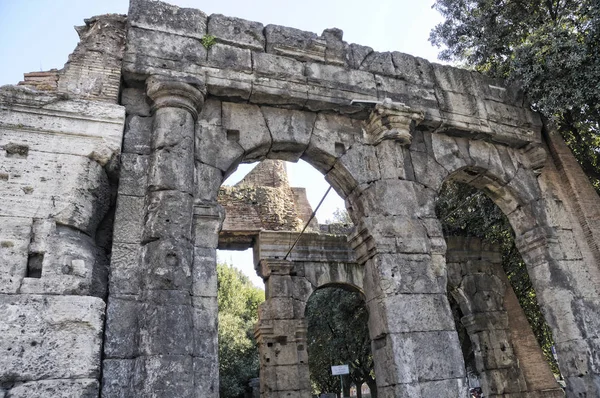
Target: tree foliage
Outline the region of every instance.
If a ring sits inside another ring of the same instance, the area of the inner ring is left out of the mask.
[[[551,348],[553,344],[552,334],[539,308],[534,290],[525,265],[515,245],[514,234],[507,218],[491,199],[478,189],[465,184],[449,181],[444,184],[436,205],[436,213],[442,224],[445,236],[453,235],[478,237],[484,241],[498,244],[502,255],[502,265],[506,274],[547,360],[555,373],[558,373],[558,367],[552,355]]]
[[[523,86],[535,110],[539,111],[556,125],[597,190],[600,192],[600,163],[598,156],[600,145],[600,33],[600,0],[437,0],[433,6],[447,19],[431,31],[430,40],[433,44],[446,47],[439,53],[442,60],[457,61],[488,75],[516,80]]]
[[[234,398],[243,397],[246,388],[250,379],[258,377],[259,367],[257,350],[253,334],[253,329],[258,317],[258,305],[264,301],[264,291],[252,284],[249,279],[233,266],[225,264],[217,264],[218,287],[219,331],[218,329],[219,348],[220,398]]]
[[[376,397],[376,390],[368,327],[368,316],[365,303],[361,295],[357,292],[331,287],[325,287],[314,292],[307,305],[306,314],[308,322],[308,342],[309,364],[312,383],[319,392],[340,392],[340,378],[331,376],[331,365],[349,364],[350,376],[345,378],[345,389],[347,394],[350,386],[348,379],[357,386],[359,391],[361,385],[366,382],[370,388],[372,397]]]

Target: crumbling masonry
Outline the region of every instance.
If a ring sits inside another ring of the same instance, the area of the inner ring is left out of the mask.
[[[465,365],[447,294],[450,288],[474,348],[476,365],[487,397],[558,397],[562,393],[535,364],[538,358],[524,325],[492,251],[480,242],[446,241],[433,207],[443,181],[458,180],[484,190],[509,218],[545,317],[552,330],[568,397],[600,397],[600,200],[559,135],[529,109],[519,88],[472,72],[436,64],[401,53],[378,53],[365,46],[344,43],[340,29],[326,29],[322,35],[176,7],[151,0],[131,0],[129,14],[97,16],[78,29],[81,41],[62,70],[28,74],[20,86],[3,86],[0,94],[0,397],[216,397],[218,393],[216,254],[217,247],[255,247],[256,267],[266,283],[267,300],[261,309],[257,335],[261,356],[261,396],[266,397],[308,397],[303,305],[316,287],[346,283],[365,294],[379,397],[465,397],[467,388]],[[282,258],[296,232],[268,231],[264,225],[298,223],[291,212],[277,221],[256,209],[262,226],[222,232],[225,213],[217,198],[222,182],[239,164],[266,159],[305,160],[323,173],[345,202],[357,229],[349,238],[313,233],[302,238],[296,257]],[[215,36],[215,45],[203,47],[205,35]]]

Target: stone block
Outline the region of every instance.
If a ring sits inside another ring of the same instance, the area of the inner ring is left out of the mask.
[[[254,73],[259,76],[263,76],[271,78],[288,80],[305,83],[306,79],[304,72],[305,67],[304,63],[288,57],[284,57],[273,54],[258,52],[253,52],[252,56]]]
[[[249,49],[241,48],[219,43],[214,43],[208,50],[206,65],[214,68],[218,68],[236,71],[252,71],[252,54]]]
[[[248,161],[255,160],[262,160],[268,152],[272,142],[270,133],[260,108],[257,105],[229,103],[223,103],[223,126],[227,132],[227,136],[233,136],[237,137],[237,141],[244,151],[244,159]]]
[[[297,29],[275,25],[267,25],[264,30],[266,41],[266,52],[291,57],[303,61],[310,60],[325,61],[325,52],[326,42],[319,39],[315,33],[303,31]]]
[[[107,285],[108,261],[102,249],[98,248],[94,239],[79,230],[65,226],[59,225],[47,239],[48,250],[43,255],[41,259],[41,277],[27,277],[23,279],[20,289],[20,293],[55,294],[90,295],[104,297]]]
[[[193,150],[193,141],[189,140],[188,142],[179,144],[173,147],[157,149],[150,156],[150,165],[148,179],[148,189],[151,191],[159,191],[174,190],[182,192],[186,194],[193,194],[194,169]]]
[[[152,303],[143,303],[139,308],[138,326],[139,330],[139,353],[146,356],[155,355],[175,355],[179,356],[192,355],[194,351],[194,337],[197,332],[194,328],[194,318],[193,320],[194,309],[189,305],[172,305],[170,304],[160,305]]]
[[[147,155],[151,153],[151,149],[150,145],[152,129],[153,118],[134,115],[132,116],[128,116],[123,140],[123,153],[133,153],[143,155]]]
[[[332,186],[337,188],[347,195],[353,191],[357,186],[367,184],[380,179],[380,170],[375,148],[371,146],[355,144],[345,151],[334,165],[332,170],[326,175],[326,179]]]
[[[146,117],[151,115],[151,111],[148,99],[143,88],[123,88],[121,91],[121,97],[120,101],[123,106],[125,106],[126,112],[129,115],[135,115],[139,116]]]
[[[30,295],[29,294],[13,295],[1,294],[0,299],[0,333],[3,337],[0,341],[0,350],[3,354],[0,358],[0,382],[51,379],[99,378],[100,373],[100,354],[105,306],[103,300],[95,297],[75,296]]]
[[[29,218],[9,217],[0,217],[0,224],[2,228],[0,231],[0,293],[17,293],[23,279],[26,275],[30,242],[32,239],[32,226],[33,220]]]
[[[128,44],[124,60],[136,61],[157,68],[171,70],[194,71],[199,72],[198,66],[206,63],[207,55],[207,51],[199,39],[184,36],[164,31],[140,29],[139,27],[131,26],[128,31]]]
[[[149,165],[149,157],[146,155],[141,155],[130,153],[123,153],[121,156],[121,167],[118,194],[142,197],[146,194],[146,189],[147,185],[146,181]]]
[[[374,257],[373,266],[366,267],[366,273],[373,281],[373,283],[379,283],[384,293],[390,294],[425,293],[438,294],[445,293],[446,289],[446,273],[444,269],[435,269],[431,256],[423,254],[410,254],[396,253],[394,254],[379,254]]]
[[[133,370],[135,362],[135,359],[104,359],[102,364],[103,368],[102,377],[102,385],[101,398],[128,398],[128,391],[130,382],[133,376]]]
[[[437,192],[440,190],[443,183],[449,174],[447,170],[438,163],[430,154],[423,152],[411,152],[411,156],[412,168],[413,168],[416,181],[429,188]]]
[[[111,294],[139,294],[141,287],[141,262],[142,246],[135,244],[115,242],[112,248],[110,267],[109,288]]]
[[[148,289],[157,290],[172,290],[190,292],[192,287],[192,274],[193,248],[192,243],[180,238],[154,240],[148,243],[144,246],[144,250],[142,268],[144,272],[144,287]]]
[[[348,45],[346,49],[346,56],[345,56],[348,66],[354,69],[359,69],[363,62],[369,54],[373,52],[373,49],[370,47],[364,46],[357,44],[353,43]]]
[[[139,244],[142,240],[142,231],[144,223],[145,213],[145,197],[121,195],[117,196],[117,201],[115,219],[115,225],[113,237],[113,242]]]
[[[185,148],[191,148],[193,145],[194,123],[194,119],[191,113],[186,109],[171,107],[164,107],[156,110],[152,127],[152,136],[151,147],[153,150],[166,149],[171,149],[178,146]]]
[[[105,170],[99,163],[87,157],[58,153],[39,152],[28,150],[27,156],[13,156],[5,150],[2,159],[3,173],[9,176],[7,180],[0,180],[2,187],[0,206],[0,212],[3,216],[47,219],[52,217],[61,224],[68,225],[93,235],[100,221],[109,207],[110,196],[108,180]]]
[[[144,241],[149,241],[155,239],[166,238],[190,240],[192,236],[192,227],[193,199],[191,195],[177,191],[159,191],[148,194],[148,205],[146,210],[144,232],[143,237]]]
[[[360,70],[363,70],[374,73],[387,76],[395,76],[395,70],[394,65],[392,61],[392,54],[389,52],[381,52],[371,51],[365,58],[361,63]]]
[[[192,356],[184,355],[157,355],[155,356],[139,357],[135,359],[134,373],[133,380],[128,390],[129,394],[146,397],[156,396],[161,397],[196,398],[194,386],[193,360]]]
[[[143,316],[142,309],[142,302],[136,301],[135,297],[120,297],[117,293],[109,298],[106,311],[106,326],[104,338],[104,350],[105,364],[107,359],[122,359],[133,358],[139,355],[139,325],[138,321],[139,317]]]
[[[197,392],[196,398],[219,398],[219,374],[218,361],[213,357],[193,357],[194,377],[194,386]]]
[[[308,145],[315,122],[316,117],[313,113],[269,107],[261,107],[267,126],[271,134],[272,140],[269,156],[273,156],[279,159],[285,158],[285,160],[297,162]]]
[[[216,363],[218,358],[218,311],[217,296],[212,297],[193,297],[193,313],[192,318],[194,327],[193,344],[193,348],[194,356],[205,358],[212,358]]]
[[[304,159],[322,173],[326,174],[333,166],[337,159],[351,147],[358,140],[362,137],[362,129],[360,124],[355,120],[342,116],[330,114],[320,113],[317,117],[308,147],[302,157]]]
[[[377,97],[377,88],[374,76],[370,73],[363,71],[353,70],[349,70],[343,67],[317,63],[307,63],[305,72],[309,83],[316,83],[326,88],[348,92],[343,95],[351,99],[359,99],[355,97],[350,98],[353,95],[366,95],[372,97]]]
[[[208,20],[207,34],[215,37],[218,42],[259,51],[264,51],[265,47],[265,38],[263,34],[264,25],[260,23],[233,17],[229,17],[219,14],[211,14]]]
[[[204,67],[200,69],[206,74],[206,85],[208,94],[224,98],[239,99],[239,100],[248,101],[253,90],[253,76],[245,72],[218,69],[216,68]]]
[[[469,389],[467,382],[463,377],[458,377],[456,378],[450,378],[443,380],[422,381],[418,384],[423,397],[452,398],[464,396]]]
[[[252,92],[250,98],[250,102],[278,106],[284,108],[297,109],[304,108],[307,102],[308,90],[308,85],[304,82],[296,82],[283,78],[256,77],[253,81],[252,86]]]
[[[224,209],[219,205],[210,204],[206,205],[197,204],[194,209],[194,245],[197,247],[209,248],[216,249],[218,245],[219,233],[221,229],[224,217]]]
[[[392,52],[392,60],[395,70],[395,75],[399,80],[403,80],[416,85],[426,88],[433,88],[435,84],[433,74],[433,67],[431,63],[425,59],[399,52]]]
[[[149,30],[154,30],[171,33],[181,36],[190,37],[201,39],[206,32],[207,24],[207,17],[205,13],[197,9],[187,8],[182,8],[162,2],[149,0],[135,0],[130,2],[128,17],[128,21],[132,26],[139,27]]]
[[[425,189],[411,181],[392,179],[390,180],[382,180],[373,182],[369,187],[363,190],[358,198],[353,201],[354,208],[360,211],[367,217],[382,216],[397,216],[409,218],[435,218],[434,203],[434,191]]]
[[[386,297],[382,299],[382,303],[385,309],[388,321],[387,329],[389,333],[398,333],[418,331],[453,331],[455,326],[451,311],[445,294],[401,294]]]
[[[242,159],[244,154],[244,150],[239,143],[239,135],[233,130],[229,131],[221,126],[199,126],[198,132],[196,136],[196,159],[205,164],[218,168],[225,174],[224,178],[235,170]]]
[[[193,284],[193,295],[199,297],[217,297],[217,252],[215,248],[194,247],[194,267],[192,272]]]
[[[209,165],[200,162],[196,162],[195,184],[195,192],[194,197],[195,201],[208,202],[208,203],[216,201],[219,189],[223,181],[223,172],[219,169]]]
[[[8,396],[12,398],[44,398],[48,397],[59,398],[69,398],[73,397],[90,398],[94,398],[98,397],[99,389],[99,384],[96,379],[88,378],[73,380],[63,379],[65,380],[46,380],[30,381],[16,386],[9,390]]]
[[[264,302],[259,305],[259,319],[283,320],[287,320],[294,319],[294,311],[293,300],[289,298],[275,297],[277,298],[272,298]]]

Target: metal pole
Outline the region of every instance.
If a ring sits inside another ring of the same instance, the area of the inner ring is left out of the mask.
[[[343,390],[343,375],[340,374],[341,390],[341,392],[340,397],[342,398],[344,397],[343,393],[344,395]]]

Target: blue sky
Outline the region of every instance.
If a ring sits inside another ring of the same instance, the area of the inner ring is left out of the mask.
[[[443,19],[431,7],[434,0],[382,0],[375,2],[360,0],[306,0],[294,1],[272,0],[170,0],[169,3],[184,7],[198,8],[209,14],[217,13],[270,24],[284,25],[318,33],[327,28],[337,27],[344,30],[344,41],[370,46],[378,51],[399,51],[436,61],[438,50],[430,45],[428,39],[430,30]],[[0,0],[0,85],[15,84],[22,79],[23,73],[62,67],[79,40],[73,26],[84,24],[83,20],[95,15],[107,13],[127,13],[128,0]],[[292,186],[306,186],[309,200],[314,208],[328,187],[321,174],[305,163],[289,164],[288,169]],[[256,284],[263,285],[253,272],[251,254],[219,253],[222,260],[231,261],[251,277]],[[342,200],[332,191],[317,216],[320,221],[328,220],[336,208],[344,206]],[[251,169],[253,165],[242,165],[227,183],[234,183]]]

